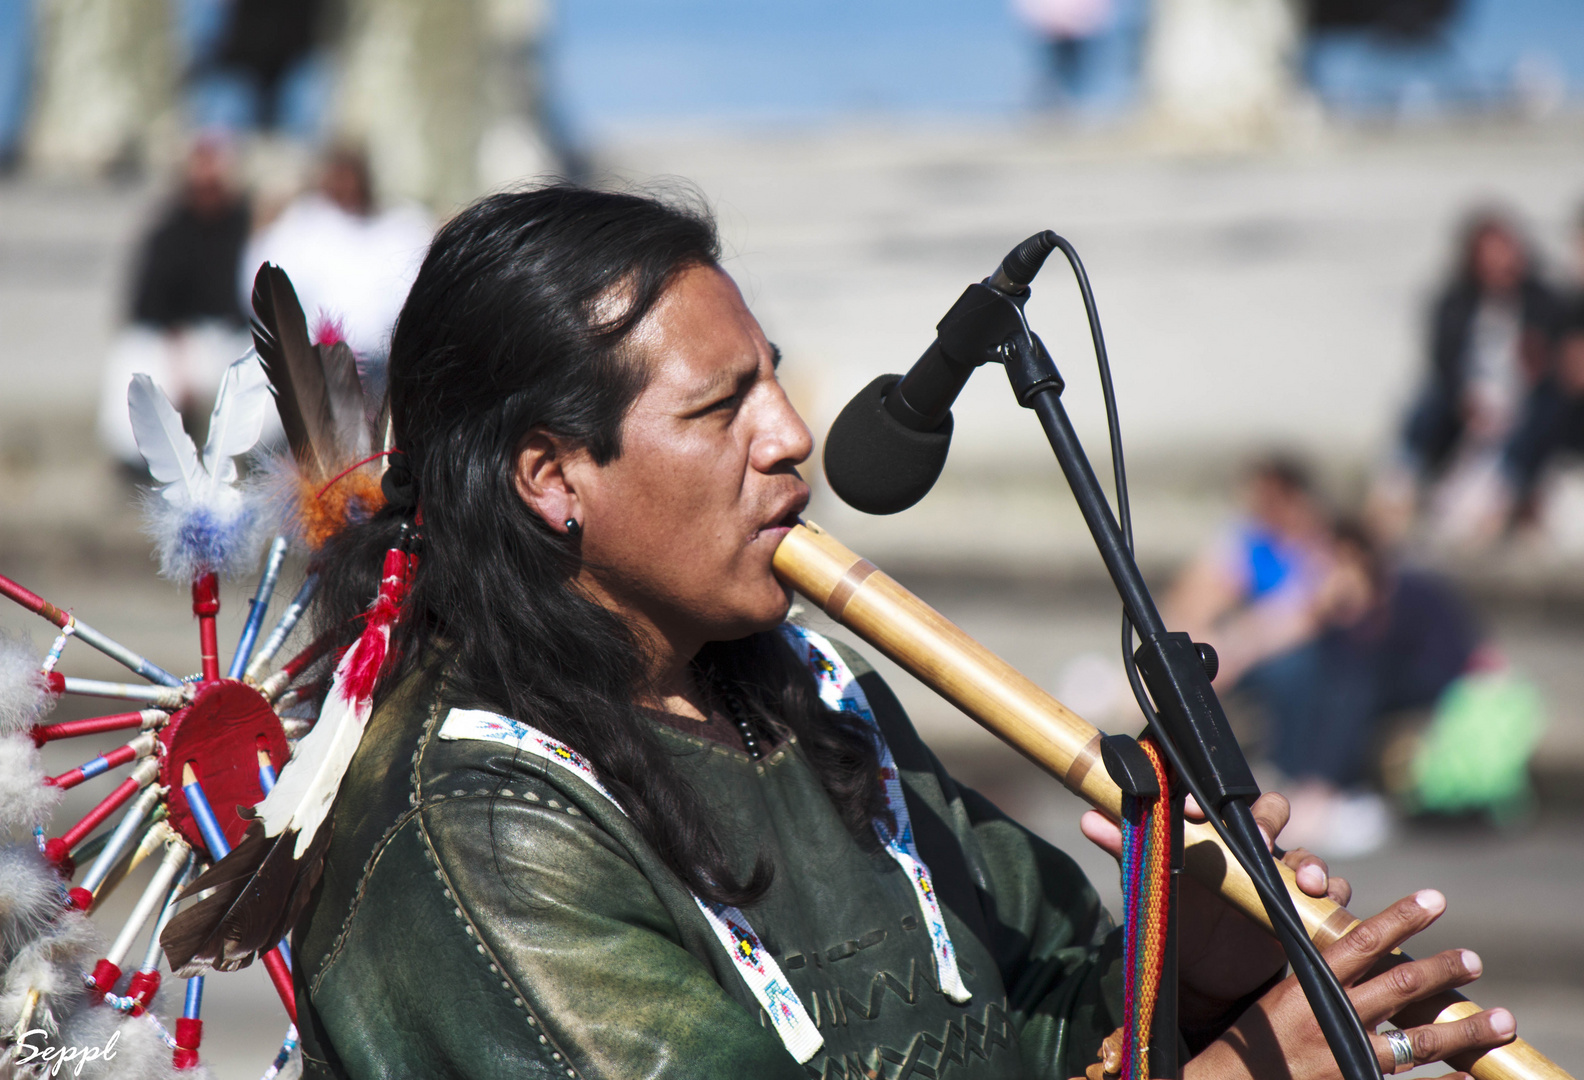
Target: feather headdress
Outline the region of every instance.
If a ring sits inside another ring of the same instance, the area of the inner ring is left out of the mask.
[[[251,451],[261,435],[269,406],[267,383],[257,358],[250,352],[226,369],[214,407],[205,446],[201,457],[171,402],[147,374],[134,375],[127,394],[134,435],[152,475],[162,485],[146,505],[147,529],[156,543],[163,576],[185,583],[210,572],[228,575],[251,568],[257,559],[259,539],[258,516],[252,499],[239,487],[236,457]]]
[[[391,630],[404,603],[416,558],[399,545],[386,553],[380,587],[359,639],[339,659],[317,723],[301,741],[268,796],[251,813],[255,819],[236,847],[184,890],[188,896],[212,889],[209,895],[173,918],[160,941],[174,970],[188,976],[209,968],[232,971],[275,946],[299,916],[320,876],[330,836],[329,813],[343,777],[357,749],[371,713],[373,689],[386,663]],[[344,343],[310,345],[301,308],[285,272],[266,263],[254,281],[255,341],[272,385],[295,463],[298,512],[310,547],[344,526],[350,512],[370,513],[384,504],[376,468],[364,468],[372,438],[354,360]]]
[[[292,455],[277,483],[285,517],[309,549],[316,550],[354,515],[373,513],[383,505],[379,469],[367,463],[374,448],[374,433],[355,355],[332,324],[321,323],[317,345],[310,340],[306,317],[289,278],[280,267],[265,263],[257,273],[252,294],[254,343],[272,388]]]

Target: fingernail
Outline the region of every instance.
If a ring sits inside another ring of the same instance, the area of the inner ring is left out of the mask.
[[[1416,904],[1425,911],[1438,914],[1445,909],[1446,903],[1445,896],[1435,889],[1425,889],[1416,893],[1415,898]]]
[[[1298,876],[1306,891],[1313,893],[1317,890],[1324,890],[1326,883],[1326,875],[1315,865],[1306,865],[1300,869]]]
[[[1482,961],[1478,954],[1470,950],[1465,949],[1461,951],[1462,962],[1466,971],[1473,975],[1478,975],[1482,973]]]
[[[1515,1019],[1509,1011],[1499,1008],[1492,1011],[1490,1015],[1491,1028],[1499,1035],[1510,1035],[1516,1031],[1516,1024]]]

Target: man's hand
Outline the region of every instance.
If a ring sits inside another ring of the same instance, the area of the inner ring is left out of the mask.
[[[1436,920],[1445,908],[1445,898],[1436,890],[1422,890],[1364,921],[1322,953],[1346,989],[1366,1028],[1372,1030],[1407,1004],[1476,980],[1483,969],[1479,957],[1471,951],[1454,949],[1423,960],[1399,964],[1370,979],[1369,972],[1395,948]],[[1224,1035],[1193,1060],[1184,1071],[1185,1080],[1248,1080],[1255,1077],[1283,1076],[1295,1080],[1332,1080],[1339,1074],[1321,1032],[1296,979],[1290,976],[1261,998]],[[1505,1044],[1515,1037],[1516,1021],[1506,1009],[1491,1009],[1451,1023],[1425,1025],[1407,1029],[1415,1066]],[[1385,1036],[1373,1035],[1372,1040],[1383,1073],[1394,1072],[1393,1055]]]
[[[1269,932],[1193,879],[1185,877],[1181,887],[1179,920],[1180,1024],[1190,1028],[1210,1027],[1220,1021],[1234,1004],[1275,977],[1287,963],[1281,947]],[[1344,907],[1352,895],[1347,880],[1329,875],[1326,863],[1303,849],[1283,853],[1282,861],[1295,872],[1299,887],[1310,896],[1327,896]],[[1251,810],[1269,847],[1288,821],[1290,810],[1285,797],[1269,792],[1256,801]],[[1086,837],[1114,856],[1120,857],[1121,839],[1119,827],[1096,811],[1088,811],[1079,823]],[[1187,816],[1203,821],[1203,815],[1190,796]]]
[[[1403,963],[1370,978],[1372,968],[1407,939],[1432,923],[1446,908],[1442,894],[1424,889],[1365,921],[1321,952],[1351,997],[1365,1027],[1371,1030],[1409,1003],[1476,980],[1482,969],[1479,957],[1469,950],[1450,950],[1424,960]],[[1270,934],[1197,882],[1185,878],[1180,896],[1180,1023],[1186,1027],[1207,1027],[1225,1021],[1227,1009],[1275,977],[1285,965],[1285,956]],[[1279,1075],[1287,1080],[1333,1080],[1339,1074],[1297,979],[1288,977],[1262,996],[1219,1039],[1186,1065],[1185,1080],[1244,1080]],[[1504,1044],[1515,1038],[1516,1021],[1505,1009],[1492,1009],[1456,1022],[1408,1028],[1416,1065]],[[1345,905],[1352,895],[1346,880],[1330,876],[1325,862],[1301,849],[1281,854],[1303,892]],[[1251,808],[1269,846],[1290,816],[1286,799],[1267,792]],[[1086,837],[1114,855],[1120,856],[1119,827],[1092,810],[1079,823]],[[1393,1072],[1393,1055],[1384,1036],[1372,1037],[1383,1072]],[[1204,818],[1190,797],[1187,814],[1198,821]]]

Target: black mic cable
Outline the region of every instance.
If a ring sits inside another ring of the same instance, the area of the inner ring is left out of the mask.
[[[1177,777],[1186,785],[1215,831],[1248,873],[1305,993],[1343,1074],[1353,1080],[1374,1076],[1379,1070],[1371,1039],[1344,989],[1306,932],[1247,804],[1236,800],[1225,807],[1230,826],[1212,809],[1213,804],[1188,768],[1144,688],[1133,653],[1133,626],[1124,608],[1122,619],[1122,655],[1130,686],[1149,728],[1169,760]],[[1068,260],[1080,289],[1097,361],[1107,421],[1117,505],[1117,517],[1127,552],[1133,554],[1130,501],[1113,382],[1102,330],[1089,279],[1075,248],[1063,238],[1047,231]]]

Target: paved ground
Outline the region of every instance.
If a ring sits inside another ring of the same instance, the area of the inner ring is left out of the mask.
[[[955,294],[1026,233],[1052,225],[1070,236],[1088,259],[1111,341],[1137,490],[1142,561],[1159,573],[1204,539],[1225,512],[1232,459],[1252,445],[1280,439],[1320,450],[1341,491],[1378,449],[1417,365],[1416,308],[1444,257],[1449,224],[1472,199],[1493,194],[1520,206],[1556,245],[1577,196],[1581,145],[1572,126],[1543,129],[1422,133],[1409,143],[1358,134],[1260,161],[1156,159],[1113,140],[1025,130],[870,130],[758,140],[658,138],[612,150],[612,161],[635,178],[670,172],[694,178],[720,210],[738,279],[788,356],[787,381],[819,432],[851,392],[874,374],[908,365]],[[183,590],[155,579],[131,500],[93,450],[89,430],[97,369],[115,326],[120,273],[153,191],[0,185],[0,568],[178,671],[194,666],[193,631]],[[1362,912],[1426,884],[1446,890],[1452,909],[1424,948],[1464,943],[1482,952],[1491,975],[1476,998],[1514,1006],[1523,1032],[1574,1072],[1584,1069],[1584,923],[1576,916],[1584,843],[1577,810],[1584,766],[1584,624],[1577,605],[1536,602],[1577,593],[1575,564],[1550,553],[1506,558],[1510,574],[1486,591],[1499,641],[1546,690],[1554,718],[1540,760],[1552,801],[1526,832],[1403,833],[1392,851],[1340,867],[1356,882]],[[993,372],[981,375],[962,404],[956,455],[939,490],[918,509],[895,519],[864,519],[822,496],[812,514],[1050,689],[1075,656],[1115,649],[1114,607],[1096,573],[1097,561],[1030,418],[1014,410]],[[1075,854],[1113,897],[1113,871],[1076,836],[1077,803],[904,676],[895,680],[916,721],[955,771]],[[262,1072],[284,1026],[261,974],[216,978],[207,997],[208,1057],[225,1080]],[[1071,382],[1070,405],[1091,445],[1099,442],[1092,365],[1066,282],[1053,266],[1031,310]],[[77,646],[66,668],[84,676],[117,677],[115,667]],[[241,591],[228,592],[221,641],[236,639]],[[51,748],[51,766],[67,769],[99,748]],[[6,608],[0,626],[29,627],[42,647],[47,626]]]

